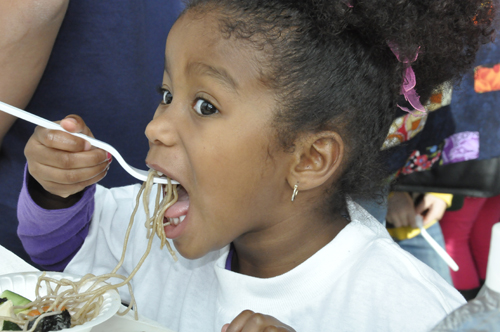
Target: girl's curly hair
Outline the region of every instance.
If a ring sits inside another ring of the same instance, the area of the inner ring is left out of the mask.
[[[215,9],[220,19],[220,30],[224,37],[246,40],[264,54],[266,61],[260,61],[264,83],[276,93],[279,107],[276,113],[275,124],[279,141],[286,150],[293,149],[295,140],[300,133],[332,130],[340,133],[346,144],[347,156],[340,179],[330,190],[324,205],[329,212],[338,211],[344,207],[346,194],[354,197],[371,196],[388,174],[382,171],[379,152],[396,112],[406,66],[398,60],[387,44],[397,45],[401,58],[413,59],[418,52],[418,59],[411,64],[417,79],[416,89],[423,105],[430,98],[431,92],[441,84],[458,80],[472,65],[480,45],[492,40],[496,3],[487,0],[229,0],[189,0],[185,10],[194,10],[201,15]]]

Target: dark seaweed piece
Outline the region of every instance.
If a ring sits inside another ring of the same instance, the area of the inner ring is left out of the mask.
[[[22,329],[16,324],[12,322],[8,321],[4,321],[3,326],[2,332],[3,331],[22,331]]]
[[[9,299],[5,298],[0,298],[0,305],[7,301]]]
[[[57,331],[61,330],[65,328],[70,328],[71,324],[71,317],[68,311],[64,310],[62,313],[55,315],[45,317],[40,320],[35,329],[34,332],[42,332]],[[30,321],[28,325],[28,330],[32,327],[37,318]]]

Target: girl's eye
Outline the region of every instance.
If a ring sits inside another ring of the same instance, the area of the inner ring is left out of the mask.
[[[160,88],[160,93],[162,96],[162,104],[169,105],[167,104],[171,104],[173,97],[172,93],[168,90],[164,88]]]
[[[217,113],[219,113],[218,109],[209,102],[203,99],[198,99],[195,105],[194,106],[194,110],[199,114],[205,116],[211,115]]]

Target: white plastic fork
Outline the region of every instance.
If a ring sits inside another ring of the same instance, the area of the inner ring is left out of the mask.
[[[459,268],[457,264],[447,252],[434,240],[424,227],[423,224],[423,219],[421,215],[417,215],[416,218],[416,222],[417,226],[420,230],[423,237],[429,244],[446,263],[455,272],[459,270]]]
[[[72,135],[83,139],[89,142],[93,146],[109,152],[128,173],[139,180],[144,181],[147,179],[148,171],[138,169],[128,164],[114,147],[104,142],[80,133],[72,133],[65,130],[58,124],[10,105],[0,101],[0,111],[10,114],[16,117],[32,123],[36,125],[44,127],[48,129],[63,131]],[[156,183],[164,184],[168,183],[166,178],[162,177],[156,177],[152,180]],[[178,182],[171,180],[172,184],[178,184]]]

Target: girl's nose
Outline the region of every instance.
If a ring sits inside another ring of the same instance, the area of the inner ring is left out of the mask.
[[[153,119],[149,123],[146,128],[145,133],[150,143],[155,144],[159,144],[163,145],[170,146],[174,145],[176,140],[176,134],[175,127],[173,124],[171,105],[170,104],[167,110],[161,109],[165,106],[161,105],[157,109]]]

